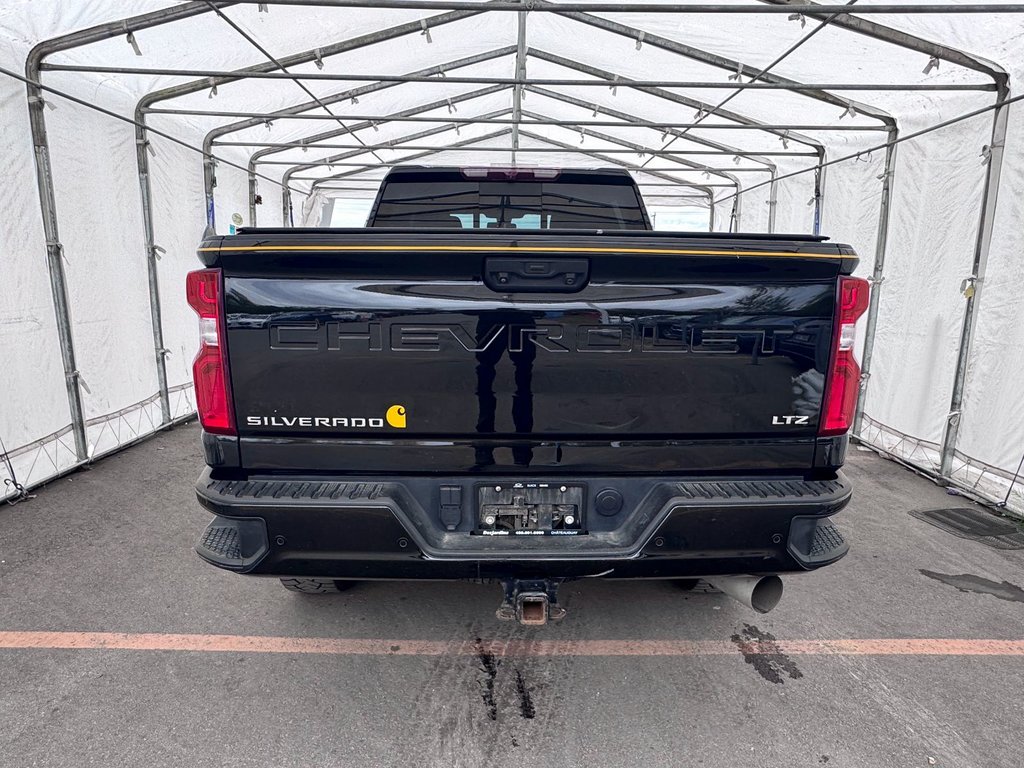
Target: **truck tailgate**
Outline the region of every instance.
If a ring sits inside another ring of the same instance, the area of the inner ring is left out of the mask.
[[[834,325],[837,279],[844,259],[835,252],[772,252],[769,243],[752,250],[627,245],[572,248],[512,243],[507,246],[374,245],[244,254],[224,262],[227,347],[236,421],[240,437],[355,439],[514,437],[540,440],[813,437],[817,432]]]

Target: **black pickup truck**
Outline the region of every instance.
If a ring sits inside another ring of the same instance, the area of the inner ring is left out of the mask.
[[[584,577],[677,579],[685,587],[702,580],[763,613],[776,605],[783,589],[778,574],[811,570],[837,561],[849,547],[829,518],[849,501],[852,487],[841,472],[860,376],[853,354],[855,322],[866,308],[868,285],[851,274],[858,260],[851,248],[820,237],[654,232],[632,177],[620,171],[398,168],[385,179],[365,229],[241,229],[236,236],[207,238],[198,250],[205,268],[188,275],[188,300],[200,317],[202,345],[193,370],[207,466],[196,485],[199,501],[215,515],[196,549],[211,564],[236,572],[279,577],[287,588],[305,592],[333,592],[364,579],[462,579],[499,582],[505,590],[498,616],[535,624],[562,617],[556,591],[560,582]]]

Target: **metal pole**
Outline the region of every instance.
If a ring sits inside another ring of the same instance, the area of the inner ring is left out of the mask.
[[[759,75],[760,81],[740,84],[739,82],[717,83],[724,88],[779,89],[804,92],[811,98],[846,109],[852,106],[860,113],[883,122],[891,122],[892,118],[886,113],[870,105],[842,98],[831,92],[836,90],[835,85],[825,84],[815,85],[798,82],[770,72],[764,73],[739,61],[705,51],[675,40],[645,32],[643,44],[678,55],[691,60],[750,78]],[[566,17],[605,31],[634,40],[638,39],[641,30],[605,18],[585,13],[561,13]],[[774,7],[765,5],[761,8]]]
[[[999,77],[1006,74],[1002,67],[988,60],[914,35],[899,29],[891,28],[860,16],[876,7],[870,5],[849,9],[857,15],[841,14],[833,17],[830,23],[833,27],[842,29],[897,46],[905,50],[913,51],[950,62],[955,65],[984,73],[998,82]],[[784,6],[789,12],[793,13],[793,6],[803,4],[815,8],[814,12],[800,13],[808,18],[823,19],[827,14],[822,12],[822,7],[807,3],[801,3],[797,0],[759,0],[772,5]]]
[[[518,77],[448,76],[443,78],[430,76],[396,75],[383,73],[365,74],[313,72],[298,73],[269,71],[220,70],[208,69],[188,69],[70,65],[50,65],[42,67],[48,71],[80,72],[114,74],[185,76],[229,80],[245,79],[335,81],[385,83],[474,84],[563,86],[607,88],[607,83],[568,78],[545,78],[527,79]],[[761,81],[737,83],[731,82],[670,80],[634,80],[631,84],[635,86],[697,89],[777,90],[820,93],[826,91],[897,91],[901,92],[962,91],[994,91],[996,86],[986,83],[814,83]],[[838,97],[834,97],[838,107],[847,105]]]
[[[809,32],[803,35],[754,75],[750,82],[756,82],[766,75],[775,67],[799,49],[829,25],[837,17],[828,16]],[[706,114],[697,116],[697,121],[702,122],[705,117],[709,117],[725,106],[741,94],[742,90],[734,90],[723,99],[712,107]],[[676,138],[666,144],[666,148],[674,143]],[[849,0],[850,5],[858,0]],[[690,133],[688,128],[684,135]]]
[[[890,217],[892,184],[895,171],[897,144],[889,144],[886,149],[882,179],[881,199],[876,239],[872,283],[866,320],[865,337],[858,398],[855,413],[852,434],[858,437],[861,433],[867,388],[870,378],[881,290],[884,277],[884,269]],[[891,141],[899,136],[897,129],[893,129],[888,136]]]
[[[604,158],[599,152],[591,151],[585,151],[562,142],[525,131],[521,131],[523,135],[527,136],[535,140],[548,143],[560,148],[596,157],[616,165],[632,170],[636,167],[614,158]],[[709,188],[716,185],[697,184],[688,182],[678,181],[679,185],[690,189],[703,190],[710,196],[714,192]],[[643,170],[652,176],[676,183],[676,180],[664,174]],[[737,181],[733,180],[732,188],[740,189]]]
[[[149,152],[151,146],[145,128],[137,125],[135,129],[136,139],[138,181],[140,189],[146,263],[155,361],[157,373],[162,424],[168,424],[172,420],[169,389],[166,366],[166,360],[169,350],[165,347],[162,330],[162,314],[159,290],[159,275],[158,264],[160,248],[155,242],[150,175]]]
[[[591,76],[654,96],[659,99],[697,110],[699,114],[711,108],[709,103],[671,91],[659,88],[636,87],[630,79],[617,73],[587,65],[541,50],[529,48],[529,56],[575,70]],[[806,146],[821,150],[824,146],[812,137],[786,129],[781,129],[768,125],[742,114],[730,110],[718,109],[716,114],[723,119],[729,120],[768,132]],[[564,94],[528,85],[526,90],[555,98]]]
[[[43,111],[45,103],[40,89],[29,84],[28,94],[30,125],[34,149],[36,171],[46,245],[46,253],[59,342],[64,371],[77,459],[81,461],[87,460],[89,456],[81,391],[81,379],[76,360],[66,276],[62,259],[63,247],[59,239],[58,220],[50,161],[48,141]],[[27,77],[34,80],[38,73],[31,71],[31,58]]]
[[[345,192],[368,193],[360,195],[357,199],[373,200],[377,190],[360,187],[317,185],[317,188],[321,190]],[[643,194],[644,199],[654,198],[655,199],[695,199],[706,200],[706,194],[696,195],[692,195],[680,193],[656,193],[654,194]],[[673,185],[666,184],[662,186],[668,186],[677,187],[682,185],[675,184]],[[721,185],[730,187],[732,185]]]
[[[718,167],[700,165],[700,167],[691,169],[693,173],[718,172],[733,174],[742,173],[771,173],[769,168],[748,168]],[[332,161],[329,164],[335,167],[350,167],[384,169],[392,167],[408,165],[405,160],[380,164],[376,163]],[[643,173],[649,170],[676,173],[688,173],[687,169],[676,166],[664,167],[641,167],[638,165],[629,167],[633,170]],[[291,180],[298,181],[316,180],[322,177],[293,175]],[[446,148],[439,148],[441,152]],[[296,163],[296,168],[300,164]]]
[[[621,124],[632,124],[637,127],[641,126],[644,122],[632,114],[609,108],[588,104],[584,101],[571,96],[548,91],[541,89],[536,89],[542,95],[548,98],[575,106],[588,109],[614,117],[625,122]],[[684,137],[687,141],[734,154],[742,150],[724,144],[697,136],[683,134],[664,128],[665,131],[679,137]],[[759,154],[747,154],[750,158],[768,167],[762,170],[768,171],[776,167],[771,161]],[[541,118],[540,113],[533,112],[529,114],[537,121]],[[648,123],[646,127],[657,130],[658,126]],[[658,150],[664,151],[667,144]],[[647,166],[645,161],[641,166]]]
[[[891,28],[858,16],[842,15],[832,18],[832,26],[854,32],[868,37],[953,63],[958,66],[983,73],[992,78],[997,87],[1006,80],[1006,72],[1001,66],[986,59],[911,34],[902,30]],[[871,300],[875,308],[869,308],[869,330],[865,348],[864,376],[854,429],[855,434],[859,433],[863,412],[863,391],[866,387],[874,334],[875,316],[882,277],[881,266],[884,261],[884,250],[888,224],[888,187],[895,162],[895,147],[887,147],[885,175],[883,179],[883,204],[884,214],[880,219],[879,240],[876,244],[876,280]],[[775,5],[788,6],[789,11],[799,0],[760,0]],[[898,139],[898,130],[891,124],[888,128],[890,141]],[[806,16],[820,19],[826,17],[820,13],[810,13]],[[877,252],[878,246],[883,250],[880,258]]]
[[[621,150],[602,150],[598,153],[584,153],[624,166],[628,165],[603,156],[609,153],[619,152],[630,153],[650,152],[646,147],[600,133],[590,132],[593,137],[621,146],[630,148]],[[333,164],[334,160],[361,154],[365,154],[365,150],[360,150],[350,147],[351,151],[341,156],[336,156],[319,161],[297,165],[285,174],[284,181],[289,181],[294,173],[304,169]],[[421,136],[451,130],[446,125],[431,130],[412,135],[393,141],[388,147],[393,148],[413,150],[423,149],[403,143]],[[520,150],[526,152],[544,151],[559,152],[568,148],[575,152],[580,149],[537,135],[520,131],[525,135],[555,146],[551,148]],[[494,152],[493,148],[472,147],[467,145],[484,140],[482,137],[460,143],[461,147],[460,151],[475,151]],[[687,167],[702,171],[711,169],[706,166],[688,161],[671,155],[668,159]],[[427,147],[426,155],[448,150],[453,144],[446,147]],[[741,188],[738,179],[724,172],[716,173],[730,179],[737,190]],[[509,134],[511,130],[489,135],[487,139]],[[287,161],[266,161],[273,164],[292,164]],[[683,184],[688,183],[668,177],[660,177]],[[529,117],[538,117],[536,113],[522,112]],[[508,114],[508,109],[494,113],[496,115]]]
[[[427,104],[420,105],[394,114],[396,116],[406,116],[436,109],[462,102],[505,90],[505,86],[490,86],[485,88]],[[337,129],[304,137],[295,144],[300,148],[317,148],[323,146],[313,143],[337,136],[347,131]],[[266,156],[284,151],[288,148],[271,147],[254,152],[250,157],[249,167],[253,168]],[[222,135],[246,124],[237,123],[230,126],[226,126],[211,131],[210,135]],[[351,126],[351,130],[357,130],[374,125],[368,121]],[[352,152],[337,156],[338,160],[346,156],[356,156],[366,153]],[[401,163],[377,163],[377,167],[389,167]],[[342,96],[341,93],[323,99],[329,101]],[[357,165],[362,168],[366,164],[331,163],[341,165]],[[486,124],[485,115],[475,118]],[[265,144],[252,144],[249,146],[265,146]],[[382,120],[388,120],[390,116],[382,116]],[[357,90],[371,90],[365,87]],[[392,86],[381,86],[382,89]],[[284,112],[296,108],[292,107]],[[440,122],[434,119],[434,123]]]
[[[507,128],[484,136],[464,140],[445,147],[422,152],[408,156],[405,162],[455,149],[460,149],[471,144],[504,136],[511,135],[511,129]],[[598,153],[581,149],[558,141],[523,131],[521,135],[568,150],[597,158],[610,163],[631,169],[636,167],[622,161],[611,158],[606,158]],[[644,169],[644,172],[654,177],[663,179],[679,186],[706,191],[710,195],[708,187],[717,185],[697,184],[675,179],[664,174]],[[321,183],[377,170],[375,165],[364,165],[361,170],[344,172],[323,178],[313,182],[313,187],[319,187]],[[298,169],[291,169],[284,174],[284,179],[289,182],[292,178],[291,174]],[[738,188],[735,182],[729,187]],[[505,109],[503,113],[507,114],[509,110]]]
[[[558,141],[523,131],[523,135],[564,149],[597,158],[605,162],[631,169],[637,168],[628,163],[612,158],[606,158],[597,152],[584,150]],[[441,148],[410,155],[405,162],[451,150],[461,148],[477,142],[510,135],[510,128],[480,137],[469,139]],[[360,164],[361,170],[346,172],[313,180],[313,186],[318,187],[324,182],[342,178],[347,178],[378,170],[376,165]],[[678,179],[650,170],[644,169],[650,176],[663,179],[675,186],[685,186],[689,188],[704,189],[720,185],[703,183],[698,184]],[[286,171],[285,178],[290,180],[295,177],[291,175],[296,169]],[[736,182],[724,186],[736,189]]]
[[[259,160],[264,156],[288,148],[329,148],[329,145],[313,145],[312,141],[344,134],[371,127],[372,121],[354,124],[315,135],[296,142],[287,142],[288,147],[281,147],[282,142],[235,142],[234,145],[271,147],[251,154],[248,163],[248,171],[250,178],[255,175],[255,167],[258,162],[271,162]],[[506,86],[488,86],[488,87],[416,107],[395,114],[403,116],[441,108],[502,91]],[[261,120],[248,120],[216,128],[205,134],[203,146],[210,152],[214,145],[229,145],[229,142],[218,142],[218,137],[260,124]],[[390,87],[382,84],[379,88],[363,87],[319,99],[316,103],[335,103],[345,97]],[[294,110],[304,108],[314,109],[313,103],[306,103],[268,114],[263,119],[276,119],[277,115],[290,114]],[[255,183],[249,182],[249,203],[251,220],[255,220]],[[461,66],[472,60],[488,60],[501,52],[499,50],[454,63]],[[206,193],[212,198],[211,177],[204,176]],[[337,157],[361,155],[366,153],[355,151]],[[439,131],[435,131],[422,134],[427,136]]]
[[[277,58],[244,29],[219,9],[215,9],[216,14],[229,26],[283,72],[290,74],[288,67]],[[330,107],[297,77],[292,77],[293,82],[325,112],[329,115],[334,115]],[[348,128],[341,118],[336,116],[338,124],[343,128]],[[362,140],[357,135],[353,134],[353,138],[362,144]],[[213,8],[212,0],[205,1]],[[375,156],[379,162],[382,158]]]
[[[814,228],[813,233],[816,235],[820,234],[822,222],[825,193],[825,184],[827,176],[827,170],[825,150],[823,148],[819,150],[818,167],[815,172],[814,183]],[[896,130],[894,122],[889,126],[892,130]]]
[[[738,190],[742,187],[737,179],[728,172],[717,170],[713,170],[709,167],[668,154],[665,158],[681,165],[685,169],[691,169],[695,171],[713,173],[732,182],[731,186]],[[601,133],[591,132],[592,137],[627,148],[625,152],[635,152],[645,154],[649,152],[643,145],[638,145],[619,138]],[[596,150],[596,154],[603,155],[617,150],[602,149]],[[536,134],[524,134],[543,141],[551,141]],[[558,147],[571,149],[570,145],[558,143]],[[638,166],[634,168],[639,172],[645,172],[644,167]],[[683,180],[677,180],[681,184],[688,184]],[[531,115],[534,113],[525,113]]]
[[[265,114],[252,114],[251,119],[222,126],[209,132],[215,142],[222,136],[249,128],[271,119],[309,119],[324,117],[306,114],[307,110],[315,109],[315,102],[306,102]],[[416,71],[410,74],[437,74],[491,60],[515,53],[514,45],[447,62]],[[320,98],[323,102],[331,104],[350,99],[355,100],[364,95],[395,87],[397,84],[372,84],[350,89]],[[305,137],[300,141],[310,144],[347,133],[345,129],[334,129]],[[427,104],[390,114],[389,118],[404,118],[427,110]],[[507,86],[490,86],[471,92],[474,96],[482,96],[503,91]],[[364,122],[350,127],[351,131],[369,127],[384,118],[361,118]],[[261,157],[274,153],[279,150],[269,149],[254,153],[251,160],[256,162]],[[462,94],[450,98],[455,103],[470,98],[470,94]],[[439,108],[447,106],[447,98],[433,103]]]
[[[343,189],[347,191],[360,191],[375,194],[383,178],[372,180],[372,187],[331,187],[324,185],[324,181],[337,179],[337,177],[293,177],[293,181],[299,180],[312,181],[317,189]],[[692,188],[697,187],[702,189],[713,188],[735,189],[736,185],[732,183],[723,183],[700,181],[679,180],[675,182],[660,185],[638,184],[639,187],[660,186],[675,188],[682,187]],[[357,179],[349,176],[345,178],[350,182],[364,183],[371,180]],[[372,172],[375,166],[363,166],[366,172]],[[631,168],[627,164],[615,164],[625,168]],[[649,169],[642,169],[645,173]],[[355,175],[361,175],[361,171]],[[609,158],[608,162],[612,162]]]
[[[162,70],[167,74],[183,76],[195,71],[202,79],[180,84],[146,94],[140,103],[144,109],[155,103],[204,90],[214,85],[220,85],[251,78],[287,79],[292,80],[296,77],[311,79],[371,80],[375,83],[383,82],[384,78],[349,75],[325,75],[321,73],[308,73],[301,75],[276,71],[280,67],[292,67],[413,34],[422,32],[422,22],[432,29],[481,14],[488,8],[480,4],[474,11],[459,11],[442,14],[380,30],[353,38],[280,58],[275,62],[267,62],[231,71],[174,69]],[[99,72],[118,68],[75,67],[60,67],[67,71],[79,71]],[[406,82],[410,74],[389,82]],[[422,80],[445,81],[439,78],[421,77]],[[121,73],[128,73],[128,68],[121,68]],[[202,7],[208,12],[209,7],[202,3]],[[209,82],[209,77],[214,77],[216,82]],[[56,68],[53,64],[46,68]]]
[[[802,157],[818,157],[816,152],[761,152],[710,150],[677,150],[663,151],[638,145],[639,149],[607,149],[602,152],[617,154],[635,154],[639,152],[653,156],[670,158],[682,156],[709,156],[722,157],[735,156],[744,157],[767,156]],[[398,148],[414,150],[438,149],[443,150],[447,147],[424,146],[420,145],[399,147],[399,143],[381,143],[364,146],[347,144],[334,144],[314,145],[320,148],[355,150],[357,154],[367,154],[372,150],[393,149]],[[554,148],[520,148],[520,152],[528,153],[541,152],[559,152]],[[264,165],[296,165],[295,161],[260,161]],[[483,152],[496,151],[492,148],[478,147],[465,149],[461,151]],[[219,146],[254,146],[241,142],[222,142]],[[587,131],[586,135],[599,138],[603,135],[593,131]],[[323,162],[297,163],[312,166],[325,164]],[[454,126],[446,126],[445,130],[454,130]]]
[[[442,152],[458,149],[471,144],[508,135],[512,132],[507,128],[502,130],[490,133],[483,136],[465,139],[451,144],[444,148],[415,153],[404,158],[404,162],[407,162],[436,154]],[[321,178],[320,182],[344,178],[364,173],[377,167],[376,164],[362,165],[362,170],[347,171]],[[283,180],[288,181],[295,172],[302,166],[287,170],[283,175]],[[315,181],[312,186],[316,188],[319,184]],[[503,111],[507,113],[508,109]]]
[[[713,171],[707,166],[670,155],[665,158],[686,168],[702,172],[706,171],[729,180],[737,190],[741,188],[738,179],[727,172],[719,171]],[[591,132],[589,135],[600,140],[620,146],[629,148],[621,151],[645,154],[650,151],[643,145],[635,144],[626,140],[601,133]],[[549,139],[538,134],[528,133],[530,137],[538,140],[556,144],[556,151],[567,148],[576,149],[560,142],[553,142]],[[617,151],[602,148],[594,153],[600,156]],[[524,112],[529,116],[535,116],[533,112]],[[688,184],[684,180],[679,180],[679,184]],[[639,172],[644,169],[638,168]],[[660,179],[665,177],[659,175]]]
[[[257,208],[256,204],[257,190],[257,181],[255,173],[255,166],[251,156],[248,165],[248,195],[249,217],[250,226],[253,227],[257,226]]]
[[[275,162],[261,159],[270,154],[296,148],[305,149],[328,149],[350,147],[350,145],[315,144],[310,142],[337,135],[338,131],[327,132],[293,142],[262,142],[256,143],[234,142],[234,144],[244,146],[262,146],[271,148],[255,152],[250,160],[254,163],[275,164]],[[448,106],[453,108],[456,104],[506,90],[500,86],[492,86],[487,88],[471,92],[412,108],[403,112],[420,112]],[[455,129],[457,125],[438,119],[435,123],[441,123],[437,127],[421,131],[391,140],[396,144],[433,135]],[[365,151],[354,150],[345,153],[333,155],[325,159],[331,162],[366,154]],[[508,114],[509,109],[493,111],[479,116],[483,124],[487,124],[489,115],[498,116]],[[369,123],[352,126],[356,129],[370,127]],[[385,167],[393,163],[377,162],[378,166]],[[286,163],[300,168],[304,163]],[[219,142],[219,145],[228,145],[228,142]]]
[[[515,73],[516,79],[526,80],[526,32],[527,12],[518,12],[517,17],[517,48],[515,64]],[[513,114],[512,118],[513,124],[511,161],[514,166],[516,163],[516,152],[519,147],[519,125],[522,115],[522,106],[523,88],[521,84],[513,87]]]
[[[742,220],[743,206],[742,195],[737,195],[737,204],[734,209],[735,211],[735,224],[736,228],[734,231],[738,232],[742,231]]]
[[[991,105],[970,111],[931,125],[925,128],[902,135],[893,141],[901,143],[918,138],[944,128],[996,110],[1024,100],[1024,93],[995,102]],[[826,168],[837,164],[853,160],[866,153],[884,149],[891,142],[884,143],[823,162],[819,165],[783,174],[777,177],[777,181],[798,176],[818,169],[822,167]],[[748,187],[744,192],[748,192],[771,183],[767,180]]]
[[[729,231],[733,233],[740,231],[739,227],[740,211],[739,201],[741,196],[737,194],[734,198],[730,218],[730,224]]]
[[[755,69],[741,62],[699,49],[674,40],[644,32],[644,43],[686,58],[753,78],[758,77],[761,81],[744,83],[745,88],[757,87],[784,88],[791,91],[799,91],[804,95],[819,101],[848,109],[852,107],[858,112],[889,126],[895,126],[895,120],[887,113],[868,104],[841,98],[832,93],[834,89],[829,86],[816,87],[804,83],[800,83],[773,73]],[[615,34],[633,39],[639,39],[640,30],[605,18],[584,13],[563,13],[566,17]],[[819,235],[822,210],[824,177],[822,172],[824,167],[824,146],[817,144],[820,168],[815,173],[815,216],[814,233]],[[845,13],[848,8],[836,12]]]
[[[813,214],[812,233],[815,235],[820,235],[821,229],[821,222],[823,207],[823,193],[822,189],[824,180],[825,169],[819,165],[815,170],[814,177],[814,186],[813,201],[814,209]]]
[[[992,147],[999,147],[999,158],[991,157],[983,199],[982,217],[980,222],[971,295],[967,299],[950,412],[946,422],[941,461],[941,475],[950,479],[960,420],[963,390],[969,363],[969,352],[977,299],[978,281],[983,277],[988,249],[986,238],[990,238],[993,224],[995,203],[993,198],[991,215],[986,211],[989,189],[994,197],[998,190],[999,167],[993,168],[993,163],[1001,160],[1001,145],[1005,138],[1005,122],[998,112],[1009,107],[998,108],[994,114]],[[835,19],[832,25],[950,62],[958,66],[981,72],[992,78],[997,88],[997,102],[1008,96],[1007,74],[1001,66],[986,59],[894,29],[860,17],[844,15]],[[896,143],[887,146],[883,179],[882,198],[871,295],[869,304],[860,391],[852,433],[859,436],[862,429],[866,391],[868,387],[882,283],[884,279],[884,262],[889,220],[890,191],[896,160]],[[786,6],[790,11],[797,0],[761,0],[769,3]],[[891,126],[889,139],[894,142],[899,137],[896,128]]]
[[[263,161],[259,159],[272,151],[281,151],[288,148],[321,149],[331,148],[332,145],[316,144],[310,143],[316,136],[293,142],[231,142],[217,141],[216,137],[239,130],[236,124],[218,128],[211,131],[204,137],[204,148],[212,151],[213,145],[224,146],[260,146],[272,148],[253,153],[248,161],[249,177],[249,199],[250,221],[255,222],[256,218],[255,196],[256,196],[255,169],[256,163],[295,165],[293,172],[306,167],[314,167],[307,164],[296,164],[287,162]],[[503,90],[504,86],[491,86],[486,88],[406,110],[399,114],[414,113],[448,106]],[[318,135],[325,136],[334,136],[370,127],[373,123],[358,123]],[[326,159],[330,165],[335,158],[358,156],[366,153],[366,144],[360,140],[360,145],[365,151],[356,150]],[[212,200],[215,177],[206,177],[204,187],[209,201]],[[451,129],[448,125],[415,135],[418,137],[428,136]],[[391,165],[379,161],[378,166]],[[327,102],[337,97],[328,97]],[[505,114],[502,112],[496,112],[492,114]],[[283,179],[282,184],[288,183]]]
[[[283,192],[282,197],[282,226],[289,227],[292,225],[291,218],[292,209],[291,198],[291,193],[286,186],[282,188]]]
[[[564,126],[675,129],[695,128],[715,130],[812,130],[832,132],[883,132],[888,130],[886,126],[871,125],[784,124],[710,123],[685,122],[681,123],[654,121],[637,117],[635,123],[605,120],[566,120],[524,121],[524,124],[558,126]],[[274,121],[287,120],[336,121],[335,116],[316,114],[285,114],[281,112],[268,113],[210,110],[188,110],[154,108],[145,110],[146,114],[189,116],[257,118],[257,124],[269,119]],[[393,122],[428,123],[437,122],[458,123],[464,125],[483,123],[479,118],[416,116],[394,116],[386,114],[371,115],[363,114],[346,114],[343,119],[374,123]],[[485,121],[513,125],[514,119]],[[543,89],[524,87],[527,91],[541,93]]]
[[[655,14],[762,14],[795,13],[806,15],[817,13],[831,13],[842,14],[852,12],[847,5],[825,4],[819,5],[796,2],[786,7],[776,7],[753,4],[737,4],[733,5],[709,3],[690,4],[620,3],[550,3],[534,0],[529,6],[531,11],[560,13],[585,11],[605,13],[624,12]],[[243,3],[267,5],[421,10],[468,9],[479,7],[480,3],[460,0],[238,0]],[[859,7],[853,11],[858,14],[935,14],[942,15],[1024,13],[1024,4],[976,4],[950,5],[938,3],[912,4],[880,3]],[[493,1],[487,4],[487,11],[515,12],[522,11],[519,2]]]
[[[85,29],[37,44],[27,56],[25,72],[28,80],[27,88],[30,129],[34,147],[35,163],[52,296],[77,460],[82,463],[90,458],[81,389],[83,385],[76,361],[66,274],[63,262],[63,247],[60,241],[57,211],[44,109],[45,102],[42,89],[32,83],[39,81],[45,58],[51,54],[173,21],[205,13],[211,10],[205,3],[193,2]],[[150,271],[149,286],[154,338],[162,409],[165,424],[168,420],[169,406],[163,357],[162,334],[156,281],[151,256],[147,257],[147,267]]]
[[[206,78],[176,85],[146,94],[137,104],[137,113],[143,113],[155,103],[188,95],[208,88],[254,77],[274,77],[295,80],[295,76],[288,72],[280,72],[274,70],[300,65],[422,31],[422,23],[431,28],[478,15],[482,10],[446,13],[380,30],[319,48],[309,50],[238,70],[222,73],[212,79]],[[208,158],[204,168],[204,190],[206,197],[206,214],[208,230],[213,226],[214,217],[212,185],[216,182],[212,161]],[[212,140],[222,133],[238,130],[239,126],[235,125],[213,130],[205,136],[203,145],[204,151],[209,152]],[[257,125],[270,117],[248,121]],[[324,99],[319,99],[312,104],[332,103]],[[200,3],[207,12],[211,9],[206,3]],[[173,70],[177,75],[186,74],[181,70]],[[380,87],[379,82],[369,88]],[[93,68],[85,68],[95,72],[99,70]]]
[[[301,171],[326,166],[332,166],[341,161],[354,157],[367,154],[366,150],[352,149],[352,150],[317,160],[297,163],[293,161],[260,161],[265,164],[288,165],[292,168],[286,173],[286,178],[290,179],[297,173]],[[432,136],[454,130],[454,126],[443,125],[397,138],[388,147],[394,149],[407,149],[406,143],[415,140]],[[502,115],[509,113],[509,109],[502,109],[489,114]],[[482,139],[469,139],[466,143],[470,144]],[[373,163],[371,167],[381,167],[381,163]],[[358,167],[367,167],[367,163],[361,163]],[[491,134],[487,136],[504,135],[504,133]],[[444,151],[444,146],[438,150]],[[465,145],[459,142],[460,147]]]
[[[628,81],[604,72],[592,69],[542,51],[527,49],[531,54],[593,76],[619,80],[624,83]],[[464,66],[468,66],[472,59],[487,59],[513,52],[516,48],[505,48],[452,62],[415,74],[437,74],[434,70],[444,71]],[[344,132],[336,130],[304,138],[297,142],[236,142],[245,145],[276,145],[286,147],[292,145],[305,146],[316,140],[337,135]],[[643,89],[653,95],[691,106],[695,104],[699,110],[706,105],[699,101],[656,89]],[[250,120],[212,130],[208,136],[218,136],[258,124],[263,121],[257,120]],[[569,103],[582,103],[577,99],[540,88],[528,88],[531,90],[551,98]],[[357,92],[365,92],[373,88],[390,87],[385,85],[377,84],[373,86],[367,86],[326,97],[324,100],[334,102]],[[314,108],[312,104],[301,104],[273,113],[265,117],[282,116],[294,117],[298,111]],[[786,130],[786,134],[799,143],[803,143],[813,147],[820,153],[821,146],[807,137]],[[726,119],[739,121],[746,125],[762,127],[758,123],[747,118],[720,110],[720,115]],[[426,105],[398,113],[394,117],[400,116],[405,117],[426,111]],[[701,139],[697,142],[721,148],[733,153],[733,148],[707,139]],[[636,121],[635,117],[626,115],[612,110],[604,109],[604,113],[629,121]],[[458,96],[459,100],[506,86],[491,86],[469,94]],[[251,165],[258,159],[274,152],[272,148],[254,154],[251,160]],[[770,166],[771,162],[752,154],[750,158]],[[366,126],[350,126],[355,130]],[[355,152],[348,155],[353,156],[361,153]],[[444,104],[435,102],[436,107]],[[480,121],[479,116],[473,121]],[[589,110],[591,105],[585,104]]]
[[[767,230],[769,234],[775,233],[776,212],[778,204],[778,187],[776,179],[777,171],[773,168],[771,174],[769,189],[769,196],[768,205],[769,209],[768,220],[768,226]]]
[[[987,170],[982,195],[982,204],[971,275],[964,281],[964,293],[966,300],[950,407],[941,452],[940,474],[946,478],[952,478],[952,466],[961,419],[964,392],[970,365],[970,356],[977,311],[983,286],[992,237],[1008,121],[1009,105],[1001,104],[994,111]],[[1005,76],[999,83],[997,102],[1001,102],[1009,96],[1009,88]]]
[[[214,191],[217,183],[216,178],[216,161],[209,155],[210,148],[204,144],[204,160],[203,164],[204,176],[204,200],[207,226],[204,233],[204,237],[216,235]]]
[[[707,195],[668,194],[653,194],[651,195],[643,195],[643,200],[652,199],[686,200],[694,199],[699,200],[705,200]]]

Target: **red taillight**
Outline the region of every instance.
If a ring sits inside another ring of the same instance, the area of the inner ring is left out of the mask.
[[[856,322],[868,306],[869,283],[861,278],[841,277],[838,288],[836,318],[831,358],[825,389],[824,408],[820,431],[821,436],[845,434],[852,424],[860,383],[860,369],[854,355],[854,348],[856,336]]]
[[[199,316],[201,345],[193,365],[193,373],[198,413],[203,428],[208,432],[222,434],[236,434],[233,412],[231,405],[227,360],[223,342],[224,338],[223,315],[221,306],[222,286],[222,275],[220,269],[204,269],[189,273],[187,277],[187,300]]]

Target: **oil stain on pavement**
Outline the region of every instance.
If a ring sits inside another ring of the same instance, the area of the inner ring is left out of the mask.
[[[762,631],[754,625],[744,624],[741,633],[733,634],[731,639],[737,646],[744,658],[745,662],[753,666],[760,676],[771,683],[778,684],[784,683],[784,674],[792,679],[802,678],[803,674],[792,659],[781,650],[774,635]]]
[[[1024,603],[1024,589],[1012,583],[1005,581],[999,582],[968,574],[953,575],[934,572],[924,569],[919,570],[922,575],[953,587],[964,593],[987,594],[1006,601]]]
[[[520,714],[525,719],[534,719],[536,715],[536,711],[529,688],[519,668],[515,666],[516,686],[520,708]]]
[[[482,675],[478,682],[483,700],[489,719],[495,722],[498,718],[498,706],[495,689],[498,672],[502,660],[486,649],[481,638],[477,638],[475,642],[476,655],[480,665],[479,669]],[[536,710],[529,687],[519,667],[513,664],[512,667],[515,678],[515,685],[520,714],[523,719],[534,719],[536,715]]]
[[[495,696],[495,683],[500,662],[493,653],[486,650],[481,638],[476,638],[475,647],[481,671],[484,675],[483,679],[479,681],[483,701],[487,709],[489,720],[497,721],[497,704]]]

